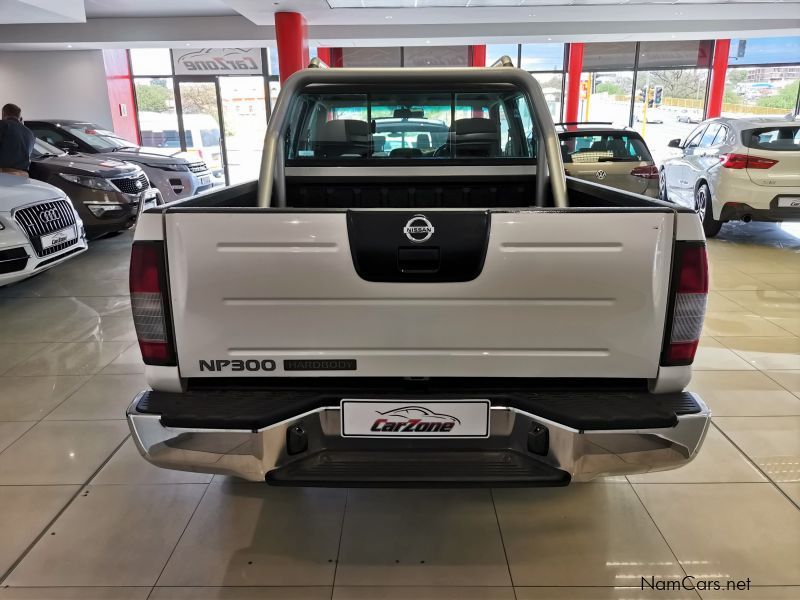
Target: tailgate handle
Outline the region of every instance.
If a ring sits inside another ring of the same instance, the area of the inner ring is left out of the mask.
[[[401,248],[398,249],[398,267],[401,272],[406,273],[434,273],[439,271],[440,265],[440,249],[436,247],[412,248]]]

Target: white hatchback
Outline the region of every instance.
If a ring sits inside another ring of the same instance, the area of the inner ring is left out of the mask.
[[[685,140],[671,140],[669,146],[681,149],[681,155],[665,161],[661,167],[659,192],[661,198],[696,209],[702,218],[706,235],[711,238],[718,233],[723,223],[731,220],[754,221],[800,221],[800,120],[774,117],[748,119],[718,118],[705,121],[692,131]]]

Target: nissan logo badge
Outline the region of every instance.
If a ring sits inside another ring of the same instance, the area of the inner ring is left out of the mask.
[[[414,243],[423,243],[431,238],[435,230],[430,221],[423,214],[416,214],[407,222],[403,230],[407,238]]]

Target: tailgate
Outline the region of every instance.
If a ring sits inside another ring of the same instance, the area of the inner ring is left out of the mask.
[[[767,187],[791,187],[800,188],[800,150],[771,151],[760,148],[756,149],[749,149],[749,155],[775,162],[768,168],[747,168],[748,175],[754,184]]]
[[[457,211],[424,211],[434,230],[428,240],[410,242],[428,235],[413,211],[290,212],[168,212],[165,217],[170,289],[180,371],[183,377],[341,376],[395,376],[568,377],[651,378],[657,375],[665,318],[673,237],[674,212],[649,210],[640,212],[550,211],[512,212]],[[436,272],[434,262],[441,259],[442,270]]]

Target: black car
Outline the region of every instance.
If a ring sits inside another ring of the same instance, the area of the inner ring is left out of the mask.
[[[147,177],[140,167],[126,162],[97,158],[83,154],[67,154],[54,146],[36,139],[30,170],[31,177],[48,183],[63,190],[72,201],[84,224],[87,237],[92,238],[129,228],[135,223],[141,201],[145,206],[160,203],[159,191],[151,187]]]

